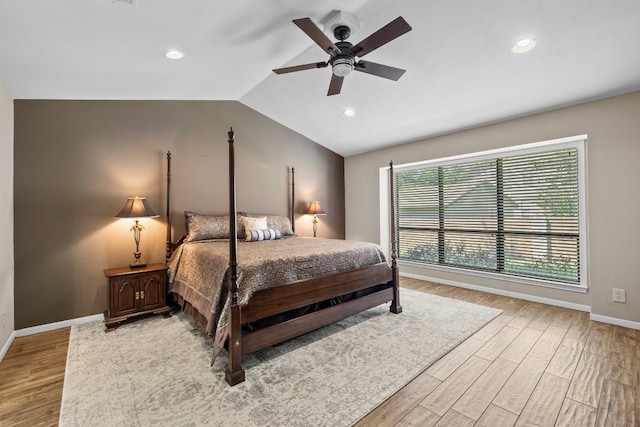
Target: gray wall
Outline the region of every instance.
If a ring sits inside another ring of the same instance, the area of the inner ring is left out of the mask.
[[[177,235],[184,232],[184,209],[205,213],[226,213],[228,209],[228,158],[227,131],[231,125],[236,132],[237,205],[239,210],[287,215],[289,211],[289,167],[296,169],[296,233],[312,237],[311,217],[302,215],[311,200],[320,199],[328,214],[319,218],[318,237],[344,238],[344,185],[343,158],[235,101],[63,101],[15,100],[14,193],[15,213],[15,329],[101,313],[107,308],[106,282],[102,269],[127,265],[132,259],[134,243],[130,228],[133,221],[113,219],[129,196],[145,196],[162,217],[143,221],[141,249],[146,262],[164,262],[165,233],[164,229],[166,150],[173,153],[172,202]],[[0,189],[8,186],[3,180]]]
[[[5,346],[14,330],[14,280],[13,223],[13,100],[4,85],[0,80],[0,351]]]
[[[378,188],[378,170],[392,160],[397,164],[437,158],[583,134],[588,134],[587,151],[587,165],[588,241],[589,259],[587,267],[590,289],[587,295],[572,292],[443,272],[427,268],[401,267],[401,271],[448,281],[481,286],[590,306],[593,314],[640,322],[640,223],[638,216],[640,209],[640,192],[637,187],[640,180],[640,91],[629,94],[586,103],[504,122],[353,156],[345,158],[346,238],[351,239],[379,241]],[[613,287],[627,289],[627,304],[613,303],[611,296]]]

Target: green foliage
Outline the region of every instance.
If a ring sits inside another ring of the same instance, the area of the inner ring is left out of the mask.
[[[444,253],[445,265],[462,266],[496,270],[496,253],[485,249],[467,250],[464,242],[454,242],[456,243],[445,242],[444,249]],[[438,263],[438,252],[436,244],[425,243],[410,249],[400,251],[400,259],[415,260]]]
[[[555,173],[548,174],[544,181],[544,185],[538,190],[539,203],[544,209],[546,216],[564,216],[577,217],[579,209],[578,195],[577,191],[570,191],[578,180],[578,169],[577,150],[567,150],[567,151],[555,153],[557,157],[556,161],[552,163]],[[534,163],[534,168],[548,170],[550,166],[541,160]]]
[[[505,264],[505,272],[513,274],[563,281],[574,283],[578,283],[578,270],[575,262],[568,258],[559,256],[530,260],[511,260]]]
[[[433,262],[437,263],[438,259],[438,254],[437,245],[429,243],[424,243],[409,249],[400,248],[399,255],[399,259],[402,259],[414,261],[422,261]]]
[[[570,258],[560,256],[531,259],[516,258],[505,261],[504,273],[544,279],[549,279],[577,283],[579,279],[576,263]],[[457,242],[453,244],[445,242],[445,262],[440,265],[456,266],[497,272],[497,261],[495,253],[486,249],[467,250],[463,242]],[[399,253],[399,259],[423,262],[429,264],[439,264],[437,245],[429,243],[424,243],[409,249],[401,249]]]
[[[437,185],[437,168],[425,168],[421,169],[402,171],[395,172],[396,188],[402,188],[432,185]]]

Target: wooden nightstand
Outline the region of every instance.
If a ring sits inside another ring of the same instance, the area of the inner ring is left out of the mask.
[[[157,314],[163,314],[165,318],[170,317],[171,308],[166,303],[167,295],[166,286],[167,266],[163,264],[152,264],[145,267],[135,268],[123,267],[104,270],[104,274],[108,279],[108,309],[105,315],[106,332],[113,330],[122,322],[130,318],[150,313]]]

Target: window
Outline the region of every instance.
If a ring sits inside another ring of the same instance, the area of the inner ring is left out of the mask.
[[[442,267],[461,268],[475,271],[496,273],[511,278],[520,278],[572,287],[587,287],[583,272],[585,240],[584,199],[584,150],[585,136],[580,136],[451,158],[394,167],[398,260]]]

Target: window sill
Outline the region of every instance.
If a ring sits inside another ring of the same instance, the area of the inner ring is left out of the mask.
[[[446,266],[442,266],[402,260],[397,260],[399,266],[411,266],[411,267],[457,274],[501,281],[555,289],[580,293],[588,293],[588,285],[570,285],[565,283],[548,280],[528,278],[503,274],[465,269],[461,268]]]

